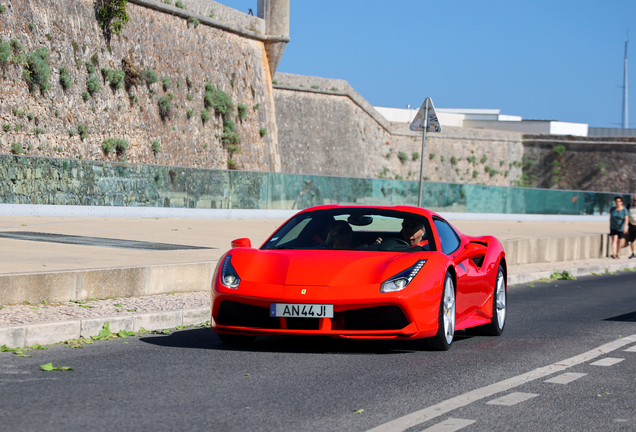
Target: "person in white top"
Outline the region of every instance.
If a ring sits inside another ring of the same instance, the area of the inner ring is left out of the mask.
[[[636,259],[635,251],[636,235],[636,194],[632,198],[631,206],[629,208],[629,221],[628,240],[630,244],[632,255],[628,258],[632,259]]]

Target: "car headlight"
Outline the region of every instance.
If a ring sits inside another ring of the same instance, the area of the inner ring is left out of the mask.
[[[419,272],[427,260],[418,260],[414,265],[399,273],[395,275],[381,284],[380,292],[386,293],[391,292],[399,291],[405,288]]]
[[[221,284],[229,288],[236,289],[240,283],[240,279],[237,273],[231,264],[231,255],[226,255],[223,262],[221,270]]]

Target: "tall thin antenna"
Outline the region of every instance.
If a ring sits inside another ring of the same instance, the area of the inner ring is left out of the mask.
[[[623,99],[622,122],[622,128],[626,129],[629,128],[628,109],[628,33],[625,41],[624,64],[624,70],[623,93]]]

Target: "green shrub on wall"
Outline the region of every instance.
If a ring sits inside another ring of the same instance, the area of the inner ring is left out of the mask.
[[[14,56],[18,56],[22,53],[23,47],[21,43],[18,39],[14,38],[10,40],[10,44],[13,49]]]
[[[162,86],[164,91],[167,91],[171,86],[171,79],[168,77],[166,77],[162,79]]]
[[[174,97],[174,93],[169,93],[158,100],[159,112],[161,118],[165,120],[170,118],[172,115],[172,101]]]
[[[558,156],[560,157],[565,151],[566,149],[566,147],[562,145],[558,145],[553,148],[553,152]]]
[[[124,81],[126,75],[124,71],[119,69],[107,69],[105,68],[101,71],[105,81],[109,82],[112,89],[115,90],[123,89]]]
[[[244,119],[247,117],[247,106],[243,104],[239,103],[238,106],[238,115],[239,119],[243,120]]]
[[[220,89],[216,89],[214,85],[208,82],[205,86],[204,102],[205,108],[213,108],[216,114],[226,115],[230,113],[234,110],[234,105],[228,95]]]
[[[158,76],[154,70],[150,69],[146,69],[143,74],[143,78],[147,85],[149,85],[157,82],[158,80]]]
[[[29,88],[32,93],[39,89],[42,94],[50,87],[49,78],[50,78],[49,55],[49,50],[45,48],[39,48],[27,56],[25,69],[23,72],[23,78],[27,81]]]
[[[156,140],[154,140],[151,145],[152,152],[156,155],[162,152],[160,141]]]
[[[23,147],[21,143],[15,142],[11,145],[11,153],[16,154],[21,154],[25,153]]]
[[[121,139],[116,139],[115,142],[115,148],[118,156],[123,156],[125,153],[129,146],[129,142],[127,140]]]
[[[118,138],[119,139],[107,138],[102,142],[102,149],[107,155],[115,151],[118,156],[123,156],[128,148],[130,144],[126,140]]]
[[[112,138],[107,138],[103,141],[102,145],[102,149],[104,153],[108,155],[108,154],[112,153],[115,149],[115,140]]]
[[[8,63],[11,57],[13,50],[9,42],[0,42],[0,64],[4,65]]]
[[[79,135],[81,140],[84,140],[88,135],[88,128],[87,126],[83,124],[79,124],[77,127],[77,132]]]
[[[96,65],[92,63],[88,62],[85,63],[85,64],[87,72],[90,75],[94,74],[96,71]]]
[[[101,85],[100,81],[98,77],[94,75],[91,75],[87,80],[87,89],[88,93],[92,96],[100,90],[101,86]]]
[[[202,110],[200,114],[202,121],[203,125],[204,124],[209,120],[210,116],[209,111],[205,109],[203,110]]]
[[[229,118],[223,118],[223,129],[222,142],[224,145],[235,144],[239,144],[242,138],[235,132],[236,128],[236,124]]]
[[[187,21],[190,25],[191,23],[193,27],[196,28],[200,25],[200,22],[197,18],[193,17],[189,17]]]
[[[63,89],[63,90],[67,90],[72,86],[73,82],[73,80],[70,75],[67,69],[63,67],[59,69],[59,74],[60,76],[59,81]]]
[[[128,0],[97,0],[96,5],[96,13],[98,22],[108,42],[112,34],[119,35],[129,20],[126,10]]]

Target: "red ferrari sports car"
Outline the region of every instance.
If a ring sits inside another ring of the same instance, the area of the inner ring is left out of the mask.
[[[261,335],[319,335],[343,338],[374,339],[425,339],[429,347],[446,351],[452,343],[456,330],[464,329],[477,334],[500,335],[505,327],[507,298],[507,269],[504,251],[499,241],[492,236],[474,237],[461,234],[452,225],[435,213],[424,209],[405,206],[387,207],[327,205],[303,210],[281,225],[259,249],[253,249],[248,238],[233,240],[231,250],[221,257],[214,273],[211,290],[212,326],[224,343],[246,343]]]

